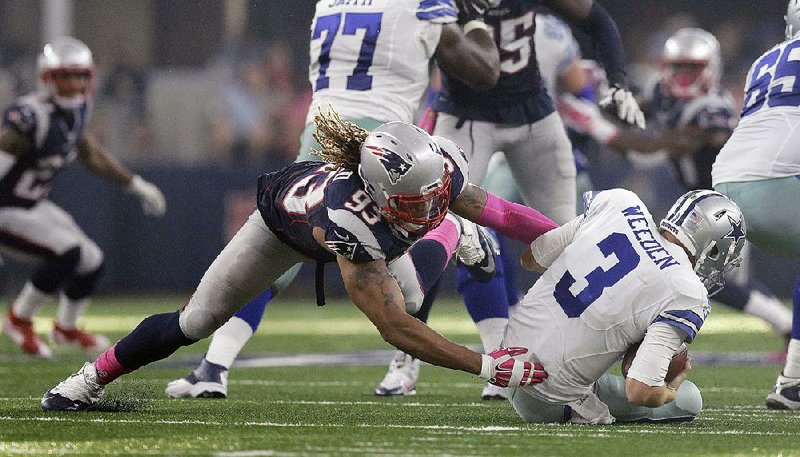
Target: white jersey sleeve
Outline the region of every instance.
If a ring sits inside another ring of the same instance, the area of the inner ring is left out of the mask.
[[[319,108],[326,112],[329,105],[335,108],[343,119],[358,119],[367,118],[382,121],[398,120],[410,123],[429,82],[429,63],[438,45],[443,24],[456,22],[457,11],[452,0],[372,0],[368,2],[318,1],[311,29],[309,78],[314,94],[305,123],[311,123]]]
[[[655,323],[648,328],[644,339],[639,348],[628,372],[628,376],[650,386],[659,386],[663,385],[672,357],[685,339],[685,334],[673,326],[662,323]]]

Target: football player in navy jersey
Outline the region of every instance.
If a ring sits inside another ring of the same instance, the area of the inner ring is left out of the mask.
[[[2,321],[2,331],[26,353],[43,358],[50,358],[51,350],[34,332],[31,319],[48,298],[57,294],[60,303],[50,339],[55,343],[75,344],[88,351],[102,351],[108,347],[108,340],[103,336],[86,332],[76,327],[78,317],[85,309],[103,267],[103,254],[99,247],[80,229],[71,216],[47,198],[53,180],[59,172],[77,158],[93,172],[121,186],[141,199],[145,213],[159,217],[166,211],[165,199],[157,187],[131,172],[116,160],[86,129],[91,111],[91,90],[94,69],[91,51],[83,42],[70,37],[60,37],[47,44],[38,59],[38,68],[41,90],[19,98],[5,110],[0,131],[0,246],[3,250],[37,260],[41,264],[8,309]]]
[[[453,221],[446,218],[448,210],[474,222],[496,229],[506,236],[528,243],[558,225],[533,209],[505,201],[466,181],[468,163],[461,149],[449,140],[428,135],[423,129],[401,122],[389,122],[369,132],[351,123],[340,121],[335,114],[315,118],[323,162],[299,162],[258,178],[258,208],[210,266],[188,303],[178,311],[150,316],[119,342],[43,395],[42,410],[79,411],[89,407],[101,399],[106,383],[208,336],[297,262],[337,262],[349,296],[391,345],[429,363],[480,375],[484,379],[502,386],[520,386],[541,382],[547,375],[540,363],[518,362],[514,357],[526,353],[527,348],[501,348],[484,355],[449,341],[407,313],[418,310],[423,294],[445,267],[458,243],[458,230]],[[407,252],[415,242],[426,242],[424,265],[416,265]]]
[[[311,23],[309,81],[314,92],[307,116],[297,161],[318,160],[310,151],[321,148],[314,138],[316,130],[313,120],[318,111],[333,106],[343,119],[370,130],[385,122],[396,120],[410,123],[428,84],[431,60],[455,74],[466,84],[477,89],[488,89],[496,83],[499,75],[499,54],[494,42],[485,29],[481,16],[492,0],[373,0],[369,2],[334,2],[319,0]],[[170,397],[226,397],[229,371],[239,353],[258,328],[268,302],[292,281],[300,267],[298,263],[262,294],[240,310],[213,335],[205,356],[191,373],[168,384],[164,392]],[[484,265],[490,270],[495,258],[486,255],[488,240],[474,224],[461,220],[462,241],[455,255],[480,269]]]
[[[738,203],[753,229],[746,236],[757,246],[772,254],[800,258],[800,81],[797,77],[800,72],[797,54],[800,47],[800,0],[790,0],[787,5],[785,39],[762,54],[751,66],[744,87],[745,94],[741,120],[713,163],[712,174],[714,188]],[[785,364],[766,400],[766,406],[771,409],[800,410],[800,276],[792,294],[793,308],[793,324]]]
[[[643,107],[652,127],[648,132],[617,128],[602,119],[590,122],[598,112],[592,107],[566,120],[571,125],[594,134],[599,141],[620,152],[636,151],[642,153],[666,153],[677,178],[686,189],[712,189],[712,176],[711,169],[717,154],[731,135],[736,122],[734,103],[731,95],[719,87],[722,65],[718,40],[710,33],[697,27],[677,30],[665,43],[662,54],[662,69],[659,77],[646,93]],[[788,337],[792,324],[792,313],[766,287],[749,277],[750,268],[744,267],[731,277],[727,287],[714,298],[722,304],[764,319],[781,335]],[[746,243],[742,260],[747,264],[749,248]],[[594,114],[584,115],[592,110]]]
[[[431,106],[436,113],[434,134],[450,139],[463,147],[470,162],[469,182],[479,184],[483,182],[491,156],[499,151],[503,153],[523,202],[538,209],[558,223],[569,221],[576,216],[576,169],[572,146],[554,106],[552,95],[546,89],[537,57],[535,40],[537,11],[544,5],[576,25],[578,29],[588,34],[597,47],[608,76],[611,88],[601,98],[616,105],[618,115],[627,122],[644,127],[644,117],[626,83],[625,58],[620,35],[613,20],[597,1],[521,0],[501,0],[484,14],[484,20],[500,52],[500,76],[497,84],[489,90],[480,91],[468,86],[446,68],[442,68],[442,89]],[[486,286],[467,279],[458,285],[475,299],[467,299],[469,311],[476,322],[482,342],[490,347],[501,340],[508,317],[508,301],[501,299],[503,288],[499,277]],[[419,363],[406,355],[397,353],[386,375],[374,392],[378,395],[406,395],[414,392]],[[487,386],[486,397],[496,397],[491,386]],[[471,303],[482,302],[475,307]],[[491,296],[497,300],[484,299]]]

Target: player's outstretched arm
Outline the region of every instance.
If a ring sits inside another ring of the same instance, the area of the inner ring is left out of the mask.
[[[405,312],[404,299],[396,279],[392,276],[383,260],[357,264],[350,261],[341,256],[337,256],[337,260],[347,292],[355,304],[370,320],[376,327],[385,341],[403,351],[429,363],[479,375],[481,368],[481,355],[465,347],[454,343],[441,336],[417,319]]]
[[[166,200],[157,186],[144,180],[139,175],[134,175],[122,164],[91,134],[86,133],[77,144],[78,156],[88,169],[101,176],[124,187],[130,193],[134,194],[141,200],[144,212],[149,215],[160,216],[166,212]]]
[[[556,223],[534,209],[502,199],[473,184],[467,184],[451,206],[450,210],[460,216],[484,226],[494,228],[507,237],[529,244],[541,235],[557,227]]]
[[[449,75],[458,79],[477,90],[488,90],[495,86],[500,74],[499,53],[494,41],[486,30],[482,28],[471,29],[464,33],[457,24],[448,24],[443,26],[440,40],[434,56],[439,67]]]
[[[501,386],[522,386],[541,382],[548,376],[541,364],[515,359],[514,356],[525,354],[527,349],[518,347],[499,349],[484,356],[446,339],[415,318],[405,312],[404,300],[398,284],[387,268],[385,261],[381,260],[360,264],[354,263],[338,255],[337,260],[345,286],[351,298],[358,308],[370,319],[379,331],[384,340],[401,350],[431,364],[472,373],[494,384]]]

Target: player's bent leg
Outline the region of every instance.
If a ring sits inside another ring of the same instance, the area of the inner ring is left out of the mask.
[[[563,423],[568,421],[571,415],[571,411],[568,406],[560,405],[556,405],[545,402],[533,396],[525,386],[521,388],[507,388],[508,398],[517,414],[526,422],[531,423]]]
[[[674,401],[656,408],[634,405],[628,402],[625,392],[625,379],[620,376],[605,374],[599,378],[594,387],[597,397],[607,405],[611,414],[619,422],[636,422],[653,423],[682,422],[691,421],[701,413],[703,402],[701,393],[695,384],[687,380],[681,383]]]

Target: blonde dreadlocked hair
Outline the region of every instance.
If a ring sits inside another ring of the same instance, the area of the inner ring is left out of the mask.
[[[312,150],[311,154],[318,156],[325,162],[336,164],[349,170],[356,171],[360,162],[360,147],[370,133],[366,130],[349,121],[343,121],[333,107],[329,105],[327,114],[323,114],[320,108],[314,119],[316,130],[312,137],[321,145],[322,150]]]

